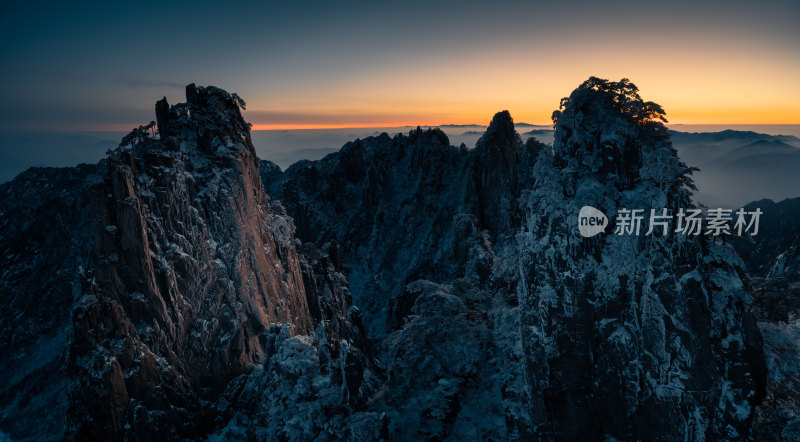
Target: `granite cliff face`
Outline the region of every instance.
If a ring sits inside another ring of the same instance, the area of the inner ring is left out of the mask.
[[[306,334],[313,330],[290,222],[275,211],[260,184],[257,163],[246,125],[232,99],[221,90],[188,87],[186,104],[172,107],[160,141],[145,140],[131,149],[112,154],[107,161],[107,175],[99,188],[90,188],[95,208],[93,257],[98,261],[83,277],[81,292],[73,311],[73,339],[70,350],[73,374],[79,381],[73,395],[74,411],[77,434],[116,436],[130,421],[142,426],[131,431],[152,431],[154,436],[169,430],[187,436],[199,430],[200,421],[191,422],[204,414],[204,403],[223,389],[231,378],[243,373],[263,358],[262,335],[271,323],[291,323],[293,333]],[[106,415],[99,419],[91,413],[100,408]]]
[[[655,104],[642,101],[631,83],[591,79],[574,91],[557,113],[554,145],[520,140],[509,112],[498,112],[474,149],[452,146],[444,132],[434,129],[355,140],[322,160],[298,162],[285,171],[256,158],[239,97],[214,87],[187,86],[187,102],[171,106],[163,99],[156,104],[157,137],[152,124],[135,130],[100,164],[66,169],[32,169],[0,187],[0,314],[0,370],[11,379],[0,391],[0,429],[13,439],[176,440],[191,438],[318,440],[414,440],[735,439],[750,436],[756,407],[765,395],[766,370],[759,329],[749,309],[752,290],[742,262],[730,246],[706,237],[671,235],[614,236],[611,230],[589,239],[579,236],[576,216],[581,206],[593,205],[612,217],[624,208],[690,208],[691,169],[679,161]]]
[[[3,255],[6,260],[2,295],[4,314],[3,341],[5,372],[18,374],[3,391],[5,424],[11,437],[36,437],[25,415],[38,412],[49,427],[40,429],[44,435],[103,440],[126,438],[171,439],[206,435],[217,425],[215,403],[232,379],[248,372],[264,359],[271,323],[288,324],[287,333],[305,335],[327,325],[333,336],[354,340],[368,348],[362,329],[338,322],[349,317],[349,299],[343,295],[321,308],[315,281],[322,277],[297,251],[292,222],[263,191],[248,126],[239,113],[240,99],[219,89],[187,86],[187,103],[169,107],[163,99],[156,107],[161,133],[159,140],[140,130],[127,139],[131,148],[114,151],[101,164],[63,170],[32,170],[3,187]]]

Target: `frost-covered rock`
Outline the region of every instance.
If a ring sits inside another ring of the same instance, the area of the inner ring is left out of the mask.
[[[374,405],[387,414],[390,427],[406,438],[620,438],[734,438],[749,435],[754,406],[763,395],[765,373],[759,332],[749,311],[751,299],[742,265],[731,248],[707,238],[692,238],[679,235],[581,238],[576,228],[578,210],[585,205],[596,206],[612,217],[622,208],[690,209],[691,169],[679,160],[659,119],[664,114],[659,106],[639,99],[635,86],[626,81],[613,83],[593,78],[577,89],[554,116],[557,121],[554,146],[520,142],[508,112],[498,113],[474,150],[451,147],[439,131],[412,131],[407,137],[383,135],[356,141],[320,161],[297,163],[282,174],[265,175],[265,184],[298,222],[298,236],[307,241],[337,240],[343,247],[343,264],[356,304],[363,308],[368,329],[378,338],[387,376],[387,389]],[[399,409],[405,401],[415,405]]]
[[[388,331],[389,301],[404,292],[406,283],[418,279],[445,281],[476,271],[485,277],[490,273],[493,259],[490,249],[491,235],[508,234],[519,218],[516,202],[519,192],[519,183],[530,175],[532,157],[545,146],[532,139],[524,146],[515,130],[510,115],[505,111],[497,114],[475,149],[450,146],[447,136],[440,129],[426,130],[417,129],[391,138],[386,134],[348,142],[341,150],[318,161],[300,161],[279,175],[271,163],[262,161],[262,176],[269,193],[284,204],[297,225],[299,239],[321,244],[334,239],[341,243],[343,262],[353,295],[374,338],[382,338]],[[474,245],[483,250],[480,257],[467,253]]]
[[[732,249],[705,236],[665,235],[603,235],[583,239],[575,227],[581,206],[597,207],[611,218],[622,208],[658,209],[666,207],[673,213],[690,206],[690,169],[678,160],[665,127],[656,120],[662,112],[653,104],[641,102],[634,86],[626,81],[611,83],[592,78],[573,92],[553,118],[557,121],[553,152],[543,152],[536,163],[535,184],[522,198],[525,216],[523,231],[517,236],[518,252],[505,257],[518,262],[520,278],[517,288],[522,308],[522,330],[532,391],[532,425],[536,432],[568,438],[669,439],[739,438],[748,435],[754,407],[763,395],[764,372],[760,333],[748,308],[751,298],[743,282],[744,270]]]
[[[656,104],[642,101],[631,83],[591,79],[573,92],[557,113],[554,145],[521,140],[507,111],[498,113],[474,149],[452,146],[441,130],[416,130],[392,138],[385,134],[354,141],[320,161],[301,161],[285,171],[255,157],[240,97],[213,87],[187,86],[187,102],[170,107],[164,99],[156,104],[159,138],[150,124],[136,129],[99,165],[64,169],[33,169],[0,188],[0,313],[0,368],[9,380],[0,392],[0,432],[14,438],[52,439],[459,440],[672,440],[737,439],[749,437],[757,404],[766,392],[761,336],[750,312],[751,283],[732,248],[711,238],[676,235],[617,236],[608,231],[588,239],[579,235],[576,216],[584,204],[601,209],[612,221],[621,208],[690,208],[691,170],[676,157]],[[759,415],[772,434],[794,435],[798,427],[787,392],[797,391],[791,371],[795,323],[765,329],[770,376],[766,391],[776,405]],[[780,268],[792,270],[791,253]]]
[[[225,423],[212,438],[218,437],[223,440],[253,438],[260,440],[375,440],[385,435],[385,417],[380,413],[365,410],[365,402],[359,395],[375,392],[361,380],[367,377],[376,382],[379,378],[371,371],[371,365],[357,347],[352,346],[348,340],[335,341],[326,334],[324,325],[320,325],[315,336],[291,336],[288,326],[273,326],[265,336],[266,357],[253,371],[232,381],[219,404],[219,412]]]
[[[32,168],[0,187],[0,372],[4,379],[0,386],[0,428],[10,438],[28,437],[32,440],[61,439],[66,431],[68,404],[68,348],[72,331],[71,312],[74,300],[80,296],[80,285],[76,277],[88,264],[92,246],[93,227],[86,222],[92,215],[86,190],[88,183],[102,181],[102,165],[82,165],[75,168]]]
[[[795,198],[776,202],[769,200],[756,201],[745,205],[745,210],[763,210],[759,235],[736,238],[731,242],[744,261],[751,277],[750,283],[753,288],[754,304],[753,310],[764,338],[764,350],[768,371],[766,394],[763,402],[756,410],[754,435],[759,440],[796,440],[800,437],[798,416],[800,412],[800,398],[797,393],[800,389],[800,325],[797,320],[800,316],[800,199]]]

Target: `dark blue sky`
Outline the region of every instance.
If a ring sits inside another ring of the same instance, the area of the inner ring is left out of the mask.
[[[574,1],[545,3],[525,2],[290,2],[250,4],[242,2],[37,3],[4,4],[0,16],[0,35],[4,43],[0,55],[0,129],[67,130],[122,129],[152,119],[152,103],[164,94],[173,102],[181,99],[184,84],[213,84],[239,93],[249,104],[246,116],[259,127],[283,127],[485,122],[496,109],[508,108],[521,121],[545,122],[559,100],[587,76],[630,77],[646,97],[662,104],[677,122],[767,122],[800,123],[800,47],[800,1],[772,0],[760,2],[708,2]]]

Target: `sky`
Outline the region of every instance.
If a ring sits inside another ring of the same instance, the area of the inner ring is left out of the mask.
[[[183,101],[185,84],[214,85],[239,94],[248,104],[244,117],[258,129],[274,129],[487,123],[495,112],[507,108],[518,123],[548,124],[560,100],[591,75],[616,80],[627,77],[637,85],[643,98],[663,105],[672,124],[800,124],[800,0],[729,1],[675,1],[665,2],[597,0],[547,2],[383,2],[200,2],[5,2],[0,9],[0,130],[67,131],[124,131],[153,119],[154,102],[165,95],[171,103]]]

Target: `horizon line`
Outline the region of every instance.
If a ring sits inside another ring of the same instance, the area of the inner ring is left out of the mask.
[[[419,127],[423,128],[448,127],[454,128],[463,127],[488,127],[490,124],[458,124],[446,123],[444,124],[405,124],[391,125],[379,124],[349,125],[327,125],[323,126],[311,125],[281,125],[253,124],[252,131],[304,130],[364,129],[385,128],[415,128]],[[796,123],[663,123],[667,126],[783,126],[800,125],[800,121]],[[522,122],[514,122],[514,126],[523,125],[537,127],[554,127],[554,124],[541,124]]]
[[[447,123],[436,124],[408,123],[388,124],[366,123],[364,124],[320,125],[298,124],[283,125],[273,124],[252,124],[251,131],[322,130],[398,128],[398,129],[433,128],[442,127],[446,128],[471,127],[488,127],[488,124],[469,124]],[[0,128],[0,132],[95,132],[124,133],[129,132],[140,125],[109,124],[84,128],[77,128],[66,126],[33,129],[29,128]],[[800,125],[800,122],[790,123],[686,123],[674,123],[665,123],[665,126],[785,126]],[[553,124],[543,124],[520,122],[513,124],[540,127],[553,127]]]

